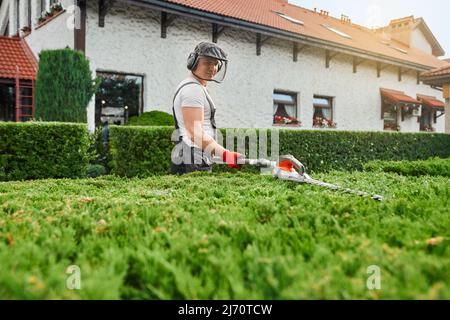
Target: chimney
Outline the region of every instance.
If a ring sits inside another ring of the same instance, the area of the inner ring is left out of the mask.
[[[329,12],[324,10],[320,10],[320,15],[324,16],[325,18],[329,16]]]
[[[351,22],[351,21],[347,15],[342,14],[341,17],[341,21],[342,23],[346,23],[350,24]]]

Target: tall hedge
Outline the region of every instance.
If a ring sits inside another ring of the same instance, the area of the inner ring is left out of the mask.
[[[89,159],[87,152],[89,144],[89,134],[86,125],[78,124],[29,122],[25,123],[0,123],[0,181],[33,179],[50,178],[70,178],[85,177]]]
[[[76,122],[87,122],[87,114],[86,109],[88,104],[99,85],[101,80],[98,78],[93,81],[88,61],[83,53],[67,48],[58,50],[45,50],[40,53],[39,65],[39,69],[36,82],[36,90],[35,113],[36,119],[47,121]]]
[[[279,130],[280,149],[279,154],[291,154],[304,163],[308,169],[317,172],[324,172],[332,170],[362,170],[364,164],[372,160],[423,160],[433,157],[445,158],[450,157],[450,134],[424,133],[356,132],[330,131],[307,131]],[[127,127],[111,126],[110,136],[111,144],[112,172],[124,176],[140,176],[169,173],[171,152],[174,145],[170,138],[173,131],[173,127]],[[222,130],[223,136],[226,137],[226,131]],[[226,166],[221,166],[221,171]]]

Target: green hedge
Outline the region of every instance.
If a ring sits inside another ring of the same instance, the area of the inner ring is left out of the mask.
[[[118,126],[110,125],[110,131],[109,140],[111,160],[111,172],[121,176],[144,176],[168,173],[170,169],[171,151],[173,148],[173,144],[170,139],[173,129],[172,127],[146,127]]]
[[[328,131],[309,131],[279,130],[280,144],[280,154],[291,154],[304,163],[310,171],[325,172],[333,170],[342,170],[347,171],[362,170],[364,164],[372,160],[423,160],[432,157],[450,157],[450,135],[446,134],[414,133],[358,132]],[[142,176],[168,173],[170,169],[170,159],[171,151],[174,145],[170,140],[173,129],[172,127],[153,127],[149,128],[135,127],[123,127],[111,126],[110,134],[112,166],[112,172],[124,176]],[[219,170],[223,171],[225,166],[220,166]],[[221,129],[224,136],[226,131]]]
[[[428,160],[408,161],[379,161],[381,160],[372,161],[364,165],[364,171],[374,171],[391,172],[396,173],[407,176],[421,176],[425,175],[434,176],[445,176],[450,177],[450,158],[443,159],[437,158],[433,158]]]
[[[87,128],[85,124],[56,123],[37,122],[17,123],[0,123],[0,181],[33,179],[50,178],[68,178],[85,177],[89,159],[87,152],[89,141]]]

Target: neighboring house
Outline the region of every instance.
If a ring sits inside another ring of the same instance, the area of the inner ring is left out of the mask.
[[[446,101],[445,114],[445,124],[446,132],[450,134],[450,63],[449,65],[426,72],[421,75],[421,79],[427,84],[438,87],[442,88],[443,97]],[[450,58],[446,61],[450,62]]]
[[[422,18],[409,17],[394,20],[386,27],[374,30],[352,23],[345,15],[338,19],[332,17],[325,11],[312,11],[278,0],[73,0],[60,1],[65,10],[49,20],[37,22],[43,7],[49,9],[50,1],[3,0],[0,9],[0,32],[12,36],[19,31],[37,57],[40,50],[69,47],[83,51],[90,60],[93,73],[105,79],[100,90],[88,107],[89,129],[105,120],[122,122],[126,117],[157,109],[171,113],[173,95],[177,84],[187,76],[186,59],[197,43],[204,40],[217,42],[229,55],[230,60],[227,77],[222,84],[209,83],[208,87],[217,105],[217,123],[219,127],[252,128],[287,127],[308,129],[318,127],[365,131],[399,130],[403,132],[431,131],[444,132],[443,102],[436,98],[441,92],[420,81],[420,73],[449,64],[437,58],[446,54]],[[80,10],[79,28],[72,30],[74,2]],[[433,103],[432,107],[425,107],[424,96]],[[33,31],[24,33],[19,30],[29,25]]]
[[[0,121],[26,121],[34,117],[34,86],[36,78],[37,65],[37,61],[23,38],[16,37],[14,38],[0,36]]]

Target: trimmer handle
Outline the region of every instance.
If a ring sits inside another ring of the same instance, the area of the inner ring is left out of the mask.
[[[248,159],[246,158],[242,164],[246,165],[250,165],[259,167],[268,168],[274,167],[276,166],[276,162],[265,159]],[[238,158],[238,160],[238,165],[240,162]]]

